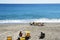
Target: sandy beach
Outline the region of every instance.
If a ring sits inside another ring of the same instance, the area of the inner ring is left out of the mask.
[[[0,24],[0,40],[7,40],[7,36],[10,36],[8,35],[12,36],[12,40],[17,40],[18,36],[20,31],[23,31],[23,33],[28,30],[31,32],[31,38],[28,40],[60,40],[60,23],[44,23],[44,26],[34,26],[29,24],[25,24],[21,23],[23,24],[19,23],[13,24],[9,23],[11,24]],[[43,39],[39,39],[40,34],[42,33],[40,32],[44,32],[45,34],[45,38]]]

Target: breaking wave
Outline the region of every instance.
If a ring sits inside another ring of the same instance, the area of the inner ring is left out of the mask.
[[[36,22],[41,22],[52,23],[60,23],[60,19],[50,19],[46,18],[42,18],[40,19],[27,19],[15,20],[0,20],[0,23],[25,23]]]

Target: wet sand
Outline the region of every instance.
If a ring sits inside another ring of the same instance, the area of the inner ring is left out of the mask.
[[[31,39],[28,40],[60,40],[60,23],[44,23],[44,26],[33,26],[32,24],[32,26],[29,24],[23,24],[19,23],[21,24],[16,23],[18,24],[0,24],[0,40],[7,40],[7,36],[10,36],[8,35],[12,36],[12,40],[17,40],[17,39],[19,32],[19,31],[23,31],[23,33],[27,30],[29,30],[31,33]],[[43,32],[45,33],[45,38],[43,39],[39,39],[40,33]]]

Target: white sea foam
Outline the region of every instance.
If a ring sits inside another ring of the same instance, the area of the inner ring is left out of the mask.
[[[0,20],[0,23],[25,23],[36,22],[42,22],[53,23],[60,23],[60,19],[53,19],[44,18],[40,19],[30,19],[18,20]]]

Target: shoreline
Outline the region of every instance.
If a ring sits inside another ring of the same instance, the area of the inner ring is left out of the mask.
[[[60,19],[53,19],[45,18],[42,18],[38,19],[23,19],[11,20],[0,20],[0,24],[11,23],[27,23],[34,22],[38,22],[49,23],[60,23]]]

